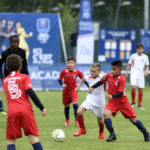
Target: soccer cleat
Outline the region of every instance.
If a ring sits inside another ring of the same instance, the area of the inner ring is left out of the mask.
[[[104,140],[104,132],[99,132],[99,138],[100,140]]]
[[[7,113],[3,111],[0,111],[1,114],[6,115],[7,115]]]
[[[78,128],[79,127],[79,123],[77,119],[75,122],[75,124]]]
[[[64,126],[68,127],[66,126],[69,126],[69,119],[66,119],[64,125]]]
[[[144,135],[144,138],[145,142],[150,142],[150,133],[148,131],[148,133]]]
[[[138,106],[139,111],[140,110],[144,110],[145,109],[141,106]]]
[[[134,108],[135,104],[131,104],[131,107]]]
[[[86,130],[84,130],[80,128],[80,129],[76,131],[73,135],[74,136],[79,136],[85,134],[86,134]]]
[[[106,141],[108,142],[112,142],[116,140],[116,138],[117,140],[116,135],[110,135],[107,139]]]

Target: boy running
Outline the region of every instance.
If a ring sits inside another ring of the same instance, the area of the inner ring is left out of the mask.
[[[78,101],[78,94],[75,90],[75,89],[77,86],[77,77],[83,78],[83,74],[77,69],[73,68],[75,67],[75,59],[73,57],[69,57],[66,62],[67,68],[63,69],[60,74],[58,81],[62,87],[63,89],[63,94],[62,92],[63,98],[63,102],[62,102],[65,107],[64,108],[65,119],[66,119],[64,124],[65,126],[69,126],[69,113],[71,101],[73,104],[75,118],[75,122],[76,126],[79,126],[77,118]],[[62,79],[64,79],[64,84],[62,80]]]
[[[73,134],[73,136],[79,136],[86,133],[86,127],[85,129],[83,114],[85,111],[92,110],[95,115],[97,116],[97,120],[99,127],[99,139],[102,140],[104,139],[104,123],[102,119],[103,117],[104,108],[105,104],[105,99],[104,86],[102,85],[92,91],[92,93],[87,95],[86,100],[82,103],[77,112],[78,120],[80,128],[78,131]],[[100,65],[97,63],[95,63],[91,65],[90,73],[91,71],[91,76],[87,76],[81,80],[81,81],[79,85],[76,89],[78,91],[83,83],[84,82],[86,81],[89,85],[90,86],[91,86],[98,82],[101,78],[102,74],[100,74],[101,70],[100,69]]]
[[[107,138],[107,142],[110,142],[116,140],[117,138],[112,125],[111,116],[112,115],[115,117],[118,111],[122,111],[121,112],[125,118],[129,119],[139,130],[143,133],[145,142],[149,142],[150,140],[150,134],[146,129],[140,120],[137,119],[136,114],[129,103],[128,100],[127,96],[124,94],[125,86],[125,77],[121,74],[122,66],[122,62],[120,61],[113,61],[111,64],[112,68],[112,72],[104,75],[102,80],[97,83],[90,88],[89,87],[89,92],[90,92],[95,88],[107,81],[108,83],[108,96],[107,94],[108,103],[105,108],[104,113],[104,119],[105,125],[110,134],[111,135]]]

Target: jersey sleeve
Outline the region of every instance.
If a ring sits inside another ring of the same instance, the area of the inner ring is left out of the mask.
[[[119,83],[118,92],[124,92],[125,88],[125,78],[122,78]]]
[[[58,80],[62,80],[64,76],[64,70],[62,70],[58,79]]]
[[[24,81],[25,86],[25,90],[27,90],[33,87],[32,86],[32,85],[30,77],[27,75],[25,77],[25,83]]]
[[[149,64],[149,59],[147,55],[146,58],[146,64],[144,65],[148,66]]]

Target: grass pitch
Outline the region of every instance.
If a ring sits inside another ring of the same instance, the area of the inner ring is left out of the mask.
[[[150,143],[145,143],[142,133],[132,124],[120,114],[119,112],[115,118],[112,118],[113,125],[117,136],[117,141],[112,143],[108,143],[105,141],[100,141],[98,138],[98,127],[95,115],[91,112],[85,112],[84,115],[85,124],[87,129],[87,134],[77,137],[73,137],[73,133],[79,129],[75,125],[73,110],[72,104],[70,110],[70,127],[64,127],[64,108],[62,104],[61,91],[39,91],[41,92],[36,92],[42,102],[47,110],[47,116],[43,117],[39,109],[34,105],[33,106],[35,110],[35,115],[40,134],[40,140],[43,146],[43,150],[101,150],[146,150],[150,149]],[[143,104],[144,110],[138,110],[136,105],[134,109],[136,111],[138,118],[142,121],[146,128],[150,131],[150,98],[149,90],[150,92],[150,87],[144,88]],[[6,116],[0,114],[0,150],[7,150],[6,145],[7,147],[5,136],[6,120]],[[64,142],[54,142],[51,137],[52,131],[59,128],[65,131],[66,137]],[[23,135],[23,138],[17,140],[16,145],[16,150],[33,150],[32,146],[28,143],[28,138]],[[88,91],[80,91],[79,94],[79,106],[85,98]],[[126,93],[129,98],[130,102],[130,89],[128,86],[126,89]],[[2,99],[3,97],[4,108],[6,111],[6,105],[5,96],[1,94]],[[105,127],[105,138],[107,138],[109,134]],[[137,104],[137,99],[136,102]]]

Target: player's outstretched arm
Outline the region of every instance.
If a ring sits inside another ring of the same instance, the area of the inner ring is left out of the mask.
[[[45,116],[46,114],[46,110],[40,101],[36,94],[33,90],[34,89],[30,89],[26,90],[27,93],[30,97],[36,106],[40,108],[39,109],[42,111],[42,115]]]
[[[79,85],[75,90],[77,92],[78,92],[81,86],[85,80],[85,78],[83,77]]]
[[[128,77],[128,73],[131,65],[129,64],[128,63],[126,70],[125,79],[129,78]]]

